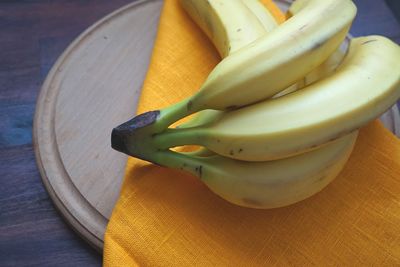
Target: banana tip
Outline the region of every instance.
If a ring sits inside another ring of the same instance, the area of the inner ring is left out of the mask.
[[[112,130],[111,137],[111,147],[116,150],[125,154],[129,154],[128,143],[129,139],[134,137],[138,132],[141,129],[153,124],[159,117],[160,111],[152,111],[141,114],[122,124],[116,127]]]
[[[111,146],[113,149],[126,154],[127,152],[127,146],[125,140],[125,135],[117,128],[112,129],[111,138]]]

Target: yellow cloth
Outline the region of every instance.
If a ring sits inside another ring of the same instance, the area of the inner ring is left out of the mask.
[[[232,205],[212,193],[198,180],[190,175],[149,164],[133,158],[129,159],[121,195],[113,213],[105,235],[104,266],[288,266],[330,265],[341,266],[400,266],[400,142],[377,121],[362,130],[354,152],[345,169],[336,180],[320,193],[300,203],[284,208],[269,210],[253,210]],[[215,64],[221,60],[212,45],[174,0],[167,0],[163,9],[159,30],[150,67],[141,98],[139,112],[162,108],[188,96],[197,90]]]

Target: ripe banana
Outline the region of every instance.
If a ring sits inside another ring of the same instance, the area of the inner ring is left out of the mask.
[[[222,60],[210,74],[199,91],[191,97],[176,104],[160,111],[153,111],[144,116],[148,119],[153,118],[142,123],[142,128],[147,126],[151,127],[153,133],[160,133],[173,123],[184,117],[204,109],[230,110],[271,97],[299,80],[326,60],[340,45],[345,38],[356,13],[356,8],[351,0],[296,0],[295,5],[304,2],[302,6],[296,9],[296,13],[289,19],[267,35],[256,40]],[[244,87],[247,92],[243,93]]]
[[[252,13],[256,16],[263,26],[267,33],[273,30],[278,26],[279,22],[277,22],[277,19],[273,16],[265,5],[261,3],[261,0],[241,0]],[[231,13],[231,17],[235,17],[235,15]],[[230,4],[233,1],[229,1]]]
[[[218,50],[222,58],[226,57],[230,54],[249,44],[273,29],[277,27],[277,23],[270,13],[262,10],[265,9],[262,4],[255,0],[181,0],[181,4],[185,10],[210,39]],[[257,17],[253,12],[257,12]]]
[[[223,58],[266,34],[276,28],[278,24],[268,9],[258,0],[214,0],[210,1],[206,0],[181,0],[181,3],[186,11],[198,25],[209,37],[213,31],[224,29],[223,34],[219,34],[219,38],[210,38],[218,50],[224,52],[220,53]],[[293,92],[329,75],[334,71],[343,59],[349,45],[345,41],[341,48],[337,49],[329,58],[305,77],[296,83],[273,96],[273,98],[280,97]],[[219,112],[214,110],[203,110],[196,114],[194,118],[178,126],[180,128],[185,128],[192,127],[215,120]],[[264,28],[260,29],[260,21]],[[227,51],[226,47],[234,48]],[[255,15],[258,19],[258,21],[254,19]],[[219,19],[210,19],[210,17],[217,18]],[[252,14],[248,13],[250,9]]]
[[[370,36],[353,39],[349,49],[349,53],[334,74],[303,89],[279,98],[268,100],[233,111],[226,112],[216,121],[207,125],[184,129],[169,129],[151,138],[155,147],[162,149],[189,144],[203,146],[223,156],[248,161],[262,161],[279,159],[298,154],[315,148],[349,133],[359,128],[383,113],[395,103],[400,96],[400,47],[388,39],[380,36]]]
[[[196,23],[210,39],[219,52],[222,58],[226,57],[268,33],[277,27],[278,23],[272,15],[259,0],[181,0],[181,4],[184,9]],[[181,125],[181,128],[191,127],[198,124],[213,120],[218,111],[204,110],[195,115],[193,119]],[[293,90],[297,89],[296,84],[290,88]]]
[[[277,98],[292,93],[309,85],[325,78],[333,74],[340,65],[344,58],[345,57],[347,48],[343,48],[336,51],[321,65],[306,76],[304,79],[303,85],[299,82],[279,93],[272,98]],[[177,128],[186,128],[202,126],[209,124],[217,120],[223,116],[224,111],[210,110],[204,110],[195,115],[193,119],[189,121],[177,126]],[[198,156],[206,156],[214,154],[213,152],[205,148],[202,148],[196,151],[187,154]]]
[[[216,155],[201,157],[194,157],[170,151],[155,152],[153,159],[155,163],[171,168],[184,170],[198,177],[215,193],[230,202],[241,206],[262,209],[281,207],[289,205],[305,199],[315,194],[323,189],[338,175],[345,165],[352,150],[357,137],[357,131],[329,144],[319,149],[289,158],[275,161],[259,162],[248,162],[231,159]]]
[[[327,77],[334,73],[337,68],[338,68],[345,57],[347,49],[338,49],[321,65],[315,69],[304,78],[304,81],[305,85],[309,85]]]
[[[204,0],[181,0],[182,6],[191,17],[198,25],[209,37],[219,51],[222,57],[228,56],[232,53],[266,34],[277,27],[278,24],[267,8],[257,0],[214,0],[210,1]],[[273,97],[279,97],[295,91],[302,87],[328,75],[338,66],[343,57],[344,51],[348,48],[339,49],[322,64],[305,77],[304,79],[286,89]],[[222,115],[223,111],[209,110],[203,110],[198,113],[190,120],[176,127],[181,128],[186,128],[198,126],[210,123]],[[212,152],[204,148],[187,154],[191,155],[204,156],[212,155]],[[214,31],[223,32],[216,39]],[[260,28],[260,21],[264,28]],[[225,49],[230,46],[234,49]],[[258,20],[254,19],[256,16]]]

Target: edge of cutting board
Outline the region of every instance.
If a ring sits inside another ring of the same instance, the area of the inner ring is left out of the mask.
[[[37,163],[42,179],[42,181],[57,209],[74,230],[86,241],[97,250],[101,253],[103,246],[103,235],[105,231],[108,219],[97,210],[81,193],[74,183],[65,167],[61,157],[55,131],[55,118],[57,97],[59,96],[59,87],[54,85],[54,81],[64,63],[71,55],[86,39],[95,34],[97,30],[114,19],[125,14],[131,10],[150,3],[159,3],[161,6],[161,0],[138,0],[119,9],[111,13],[91,26],[75,39],[62,54],[58,59],[50,71],[42,87],[37,101],[33,129],[33,142]]]

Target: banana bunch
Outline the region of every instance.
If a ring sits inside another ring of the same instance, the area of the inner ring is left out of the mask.
[[[297,0],[290,7],[287,21],[279,25],[265,7],[257,0],[181,0],[182,5],[187,12],[212,41],[223,59],[209,75],[198,92],[192,96],[174,105],[161,110],[144,113],[115,128],[112,133],[112,147],[120,152],[167,167],[186,171],[196,176],[218,195],[230,202],[241,206],[262,209],[286,206],[310,197],[324,188],[340,173],[349,158],[357,138],[358,129],[386,111],[400,98],[400,47],[386,38],[379,36],[353,38],[345,54],[340,48],[356,14],[356,8],[351,0]],[[203,149],[187,153],[172,151],[173,147],[198,144]],[[175,128],[168,128],[172,123],[197,112],[193,119]]]

